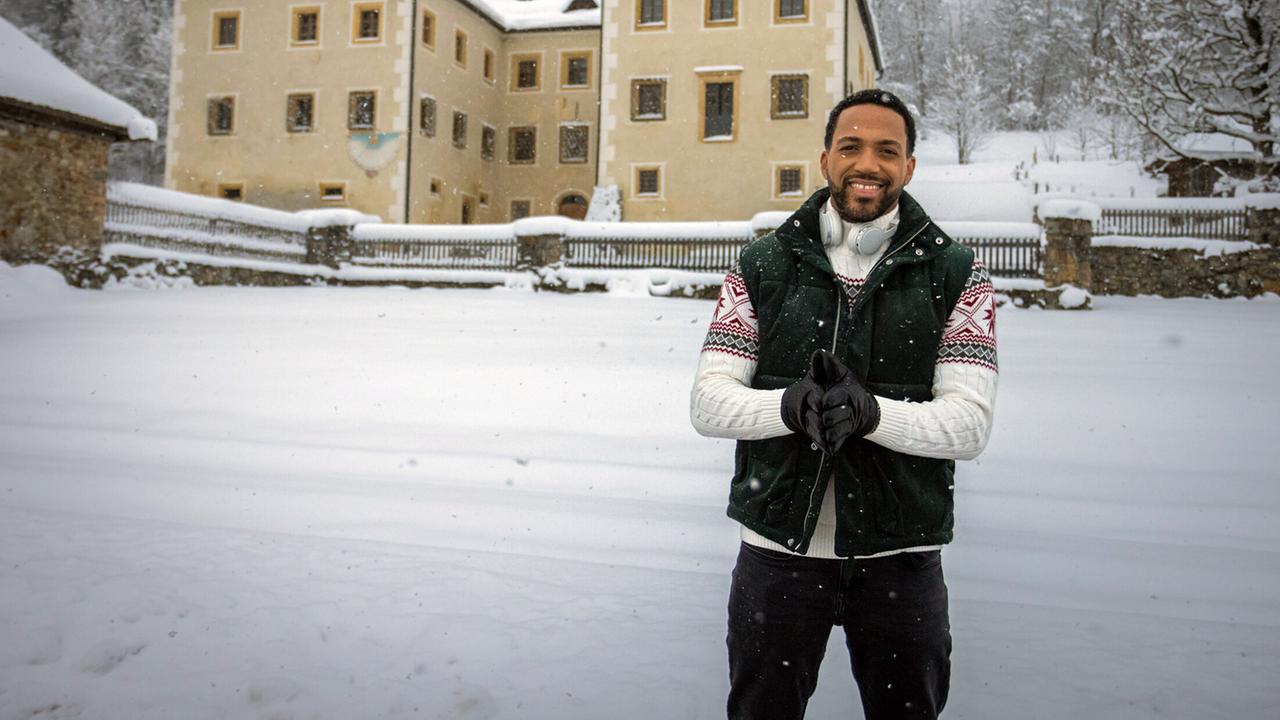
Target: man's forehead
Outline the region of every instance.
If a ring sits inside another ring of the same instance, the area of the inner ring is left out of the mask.
[[[905,142],[907,134],[905,121],[898,113],[891,109],[869,103],[852,106],[843,111],[837,121],[835,132],[837,138],[853,137],[858,138],[872,137],[879,142],[894,141],[900,144]]]

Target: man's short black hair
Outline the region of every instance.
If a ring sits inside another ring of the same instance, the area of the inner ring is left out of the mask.
[[[899,114],[904,120],[907,137],[907,156],[913,155],[916,138],[915,122],[909,109],[899,97],[885,90],[877,89],[866,89],[853,94],[840,101],[832,110],[829,116],[825,131],[824,148],[830,149],[838,119],[842,112],[850,107],[862,104],[873,104],[890,109]]]

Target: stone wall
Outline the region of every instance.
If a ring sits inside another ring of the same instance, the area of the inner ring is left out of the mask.
[[[1164,297],[1229,297],[1236,296],[1253,297],[1267,292],[1280,293],[1280,248],[1270,247],[1206,257],[1200,250],[1094,246],[1090,250],[1092,273],[1092,291],[1096,294],[1123,295],[1156,295]]]
[[[65,248],[96,255],[100,247],[106,206],[107,162],[111,139],[104,136],[25,123],[0,116],[0,174],[6,181],[0,184],[0,259],[10,263],[47,262]]]

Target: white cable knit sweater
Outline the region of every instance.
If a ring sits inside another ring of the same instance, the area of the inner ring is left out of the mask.
[[[899,452],[932,458],[973,459],[985,448],[990,432],[998,376],[995,349],[995,307],[991,283],[985,268],[975,259],[973,272],[945,326],[935,366],[932,401],[917,403],[877,397],[881,413],[880,424],[866,439]],[[783,390],[757,390],[749,387],[757,365],[758,331],[755,313],[739,272],[733,271],[726,277],[703,349],[691,396],[691,420],[698,433],[708,436],[744,440],[762,439],[790,434],[780,416]],[[873,255],[860,255],[851,247],[863,225],[841,222],[841,237],[829,238],[825,247],[829,260],[851,299],[855,298],[865,278],[886,248]],[[835,558],[834,483],[829,483],[808,553],[810,557]],[[741,539],[751,544],[783,552],[791,551],[743,527]],[[898,221],[896,208],[871,222],[882,228],[892,227]],[[933,546],[900,550],[881,554],[937,548]],[[837,217],[829,204],[825,211]]]

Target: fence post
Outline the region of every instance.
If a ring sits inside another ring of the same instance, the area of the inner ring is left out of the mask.
[[[1246,202],[1245,228],[1248,240],[1261,245],[1280,247],[1280,193],[1250,195]]]
[[[541,232],[537,234],[521,234],[519,224],[516,228],[517,252],[517,270],[526,270],[557,265],[563,262],[564,242],[564,234]]]
[[[306,240],[306,263],[311,264],[321,264],[336,269],[343,263],[351,263],[354,248],[353,233],[353,225],[331,225],[329,226],[313,226],[308,228]]]
[[[1091,257],[1093,222],[1101,217],[1101,210],[1096,204],[1066,199],[1045,202],[1040,206],[1039,213],[1043,222],[1045,235],[1044,264],[1044,283],[1050,288],[1069,284],[1091,292],[1093,283]]]

